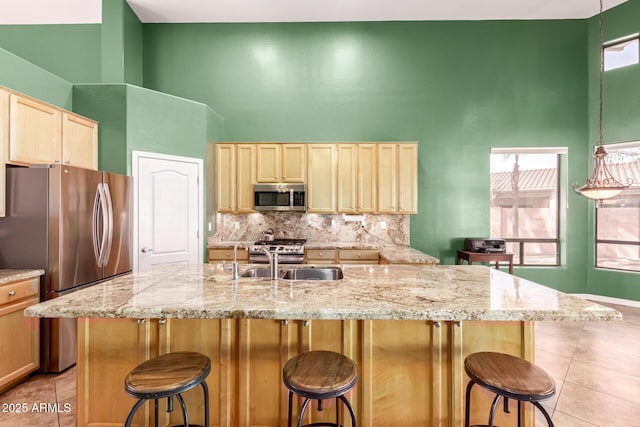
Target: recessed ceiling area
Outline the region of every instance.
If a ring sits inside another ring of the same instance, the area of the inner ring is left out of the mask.
[[[242,22],[312,22],[462,20],[520,20],[543,19],[583,19],[597,14],[599,10],[599,0],[399,0],[392,1],[382,0],[216,0],[126,0],[142,23],[205,23]],[[0,24],[73,24],[101,22],[102,0],[0,0]],[[604,0],[604,8],[609,9],[627,0]]]

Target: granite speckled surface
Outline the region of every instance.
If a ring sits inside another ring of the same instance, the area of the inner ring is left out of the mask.
[[[236,281],[231,280],[229,271],[224,270],[220,264],[189,265],[161,265],[146,272],[133,273],[27,308],[24,314],[36,317],[187,318],[349,319],[470,320],[612,320],[622,318],[618,311],[557,291],[485,266],[455,266],[363,265],[343,266],[344,279],[335,281],[296,281],[242,278]],[[241,272],[253,266],[243,264]]]
[[[43,269],[0,269],[0,285],[2,285],[13,282],[18,281],[27,280],[41,276],[45,273]]]

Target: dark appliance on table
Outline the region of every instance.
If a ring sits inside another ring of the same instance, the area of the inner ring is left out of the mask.
[[[8,167],[6,171],[6,218],[0,218],[0,268],[36,268],[46,270],[41,279],[41,301],[49,300],[97,283],[106,279],[132,270],[132,177],[62,165],[35,165],[30,167]],[[75,364],[76,348],[76,319],[41,319],[41,372],[59,372]]]
[[[249,246],[249,263],[269,263],[267,255],[263,252],[263,248],[268,248],[270,252],[278,253],[278,262],[281,264],[300,264],[304,262],[304,245],[307,241],[304,239],[275,239],[271,240],[260,240]]]
[[[506,243],[504,239],[496,238],[465,238],[464,243],[464,251],[484,253],[506,253]]]

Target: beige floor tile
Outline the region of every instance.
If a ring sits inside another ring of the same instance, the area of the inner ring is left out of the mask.
[[[564,386],[555,411],[557,411],[588,423],[603,427],[627,427],[637,425],[640,418],[640,405],[604,393],[598,392],[576,384],[566,382]]]
[[[593,390],[633,402],[640,405],[640,367],[636,367],[636,373],[639,375],[622,374],[616,369],[612,369],[612,366],[604,367],[588,363],[578,361],[574,361],[571,365],[566,381]]]
[[[597,425],[586,422],[585,421],[568,415],[558,411],[555,411],[552,417],[555,427],[598,427]],[[547,423],[541,415],[539,418],[536,418],[536,427],[543,427],[547,426]]]

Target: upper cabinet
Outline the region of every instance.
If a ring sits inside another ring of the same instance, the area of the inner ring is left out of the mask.
[[[341,213],[375,213],[377,208],[377,153],[375,144],[359,143],[361,144],[338,144],[337,189],[337,211]]]
[[[263,182],[303,182],[307,184],[307,213],[363,213],[408,214],[417,213],[417,143],[411,143],[227,143],[216,143],[215,199],[218,212],[253,213],[253,184]]]
[[[61,159],[62,121],[61,122],[62,112],[57,108],[34,99],[11,93],[10,100],[9,162],[17,164],[60,163]]]
[[[255,181],[256,145],[250,144],[217,143],[215,152],[216,178],[215,184],[216,192],[216,208],[218,212],[229,213],[245,213],[254,212],[253,187]]]
[[[306,144],[286,143],[260,143],[256,145],[257,152],[256,173],[256,182],[261,183],[288,182],[305,182],[306,172]]]
[[[19,165],[38,164],[62,164],[97,170],[98,166],[98,125],[95,121],[60,109],[40,101],[15,93],[10,93],[10,100],[9,151],[8,162]]]
[[[407,144],[385,143],[378,145],[378,212],[393,214],[417,214],[417,144]]]
[[[307,188],[307,212],[314,213],[336,213],[336,184],[337,154],[336,144],[310,144],[308,148],[308,165]]]
[[[62,117],[62,160],[63,164],[76,166],[88,169],[98,170],[98,126],[96,122],[75,114],[67,112],[63,112]]]

